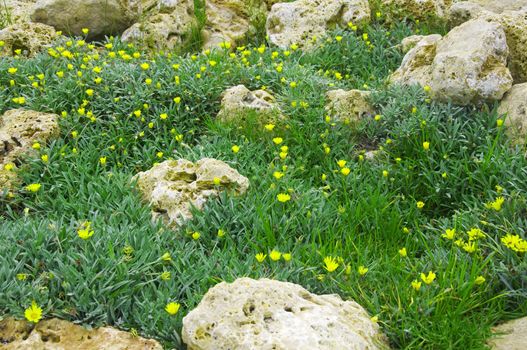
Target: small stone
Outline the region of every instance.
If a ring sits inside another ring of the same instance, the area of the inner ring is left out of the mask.
[[[369,99],[371,92],[358,90],[350,90],[348,91],[340,89],[328,91],[326,94],[327,103],[325,109],[329,116],[337,121],[352,122],[357,122],[364,117],[373,115],[375,112],[373,106],[370,104]]]
[[[425,20],[431,17],[436,17],[443,18],[446,14],[448,9],[452,3],[452,0],[383,0],[382,4],[384,9],[387,9],[388,15],[397,19],[401,19],[410,16],[415,19]]]
[[[8,317],[7,319],[0,321],[0,342],[3,350],[15,350],[32,349],[53,350],[76,349],[122,350],[162,350],[163,348],[157,341],[134,336],[127,332],[121,331],[111,327],[105,327],[89,330],[64,320],[54,319],[50,319],[41,321],[33,328],[29,322],[16,320]]]
[[[240,278],[231,283],[222,282],[212,288],[207,292],[198,306],[183,319],[182,337],[189,350],[269,349],[307,349],[314,350],[387,349],[387,343],[377,324],[371,321],[366,311],[358,304],[352,301],[344,301],[337,295],[315,295],[297,284],[266,279],[255,280],[248,278]]]
[[[259,90],[251,91],[243,85],[237,85],[224,91],[221,103],[221,108],[217,116],[218,119],[224,122],[237,122],[244,121],[248,113],[252,112],[256,114],[259,120],[263,123],[272,122],[284,118],[281,114],[280,110],[273,96],[265,90]]]
[[[245,193],[249,186],[249,180],[222,161],[209,158],[204,158],[195,163],[183,159],[166,161],[155,165],[149,170],[138,174],[132,179],[137,181],[137,188],[141,194],[144,201],[150,203],[152,210],[152,216],[154,220],[160,219],[168,226],[175,227],[192,218],[191,208],[202,210],[206,202],[211,198],[217,197],[222,191],[228,191],[238,195]],[[220,185],[215,184],[215,179],[219,179]]]

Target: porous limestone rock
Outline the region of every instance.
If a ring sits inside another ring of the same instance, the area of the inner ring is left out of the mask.
[[[456,3],[450,8],[449,19],[450,26],[456,26],[469,20],[474,19],[480,19],[501,24],[505,32],[509,51],[508,66],[514,79],[514,83],[521,83],[527,81],[527,41],[527,0],[520,1],[491,2],[479,1],[478,3],[472,2],[462,2]]]
[[[293,44],[306,48],[314,47],[314,37],[320,38],[329,30],[333,28],[337,25],[346,26],[350,21],[356,25],[363,26],[370,22],[370,8],[367,0],[297,0],[297,1],[286,3],[278,3],[272,6],[271,10],[267,18],[266,27],[267,32],[270,42],[280,47],[285,48]]]
[[[412,35],[403,39],[400,46],[402,51],[406,53],[413,48],[420,42],[424,40],[427,40],[424,42],[435,42],[440,39],[441,39],[441,35],[437,34],[433,34],[428,36],[420,35]]]
[[[250,22],[251,13],[259,12],[264,15],[268,12],[264,2],[261,2],[259,8],[255,2],[250,6],[246,0],[207,0],[206,5],[207,21],[205,29],[205,40],[204,47],[209,48],[217,47],[221,42],[228,42],[235,45],[241,42],[248,36],[252,29]]]
[[[86,28],[90,29],[89,37],[96,38],[105,35],[121,34],[130,24],[131,20],[127,15],[125,9],[118,0],[37,0],[31,14],[32,21],[46,24],[52,26],[57,30],[63,31],[66,34],[83,36],[82,28]]]
[[[195,163],[184,159],[170,160],[154,165],[150,170],[137,174],[134,178],[137,182],[137,188],[141,194],[143,199],[151,205],[153,220],[160,219],[169,226],[177,226],[192,218],[191,208],[201,210],[209,198],[217,197],[221,191],[231,191],[237,195],[245,193],[249,186],[249,180],[224,162],[216,159],[204,158]],[[215,184],[215,178],[220,183]]]
[[[260,90],[251,91],[243,85],[237,85],[224,91],[220,110],[217,116],[218,119],[225,122],[240,121],[245,120],[248,113],[255,113],[259,121],[264,122],[269,122],[283,118],[274,97],[266,91]]]
[[[28,22],[22,22],[4,28],[0,30],[0,41],[4,42],[3,47],[0,47],[0,56],[14,56],[17,50],[21,50],[21,55],[30,57],[41,51],[44,48],[50,45],[57,35],[53,27],[44,24]]]
[[[338,295],[315,295],[297,284],[266,279],[255,280],[248,278],[240,278],[232,283],[223,282],[213,287],[207,292],[198,306],[183,319],[182,339],[187,345],[189,350],[267,349],[303,349],[318,350],[385,349],[387,346],[378,325],[370,320],[368,313],[358,304],[352,301],[343,301]]]
[[[30,11],[36,0],[0,0],[0,18],[4,18],[8,20],[6,24],[10,25],[20,23],[24,23],[29,21],[30,15]]]
[[[184,37],[196,23],[196,19],[194,15],[194,4],[193,0],[189,0],[173,1],[165,0],[162,2],[156,2],[153,4],[140,2],[139,4],[129,5],[128,8],[133,12],[140,13],[140,19],[123,33],[122,38],[123,42],[138,42],[152,48],[163,49],[173,49],[182,43]]]
[[[527,345],[527,316],[519,319],[514,320],[501,324],[493,329],[494,337],[488,341],[492,350],[525,350]]]
[[[507,127],[507,131],[513,140],[517,141],[523,144],[527,141],[527,83],[523,83],[515,85],[509,90],[500,103],[498,109],[498,114],[502,115],[506,115],[505,124]]]
[[[426,19],[432,17],[437,17],[442,18],[446,16],[448,9],[452,3],[452,0],[383,0],[382,5],[386,15],[396,18],[401,18],[409,16],[413,17],[415,19]]]
[[[134,336],[128,332],[120,331],[111,327],[105,327],[89,330],[64,320],[52,319],[40,321],[34,328],[29,322],[15,320],[10,317],[0,322],[0,342],[3,350],[24,350],[28,349],[39,350],[92,349],[105,350],[163,350],[162,346],[155,340]]]
[[[391,81],[399,84],[410,85],[418,84],[422,86],[429,84],[432,64],[436,55],[437,43],[443,38],[438,34],[431,35],[425,36],[416,43],[413,48],[408,51],[404,57],[400,66],[390,77]]]
[[[325,108],[327,113],[331,118],[339,121],[343,121],[347,123],[352,122],[358,122],[361,118],[374,114],[374,110],[368,99],[371,94],[369,91],[353,90],[347,90],[339,89],[328,91],[326,94],[327,103]]]
[[[453,29],[444,37],[440,39],[428,36],[420,42],[406,54],[400,68],[389,78],[393,82],[403,84],[419,84],[423,86],[430,85],[432,98],[442,101],[451,101],[456,104],[463,105],[487,101],[500,100],[506,91],[512,87],[512,77],[506,65],[509,52],[503,28],[500,24],[486,21],[482,19],[476,19],[465,23]]]
[[[6,169],[6,165],[12,165],[22,156],[28,154],[33,151],[32,145],[36,142],[43,144],[49,140],[58,136],[59,132],[58,119],[58,115],[20,109],[6,111],[0,118],[0,193],[3,189],[10,188],[15,181],[16,177],[12,170]]]

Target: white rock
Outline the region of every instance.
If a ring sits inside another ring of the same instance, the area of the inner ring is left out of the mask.
[[[327,101],[325,109],[328,115],[333,119],[348,123],[353,122],[357,122],[362,118],[374,114],[374,110],[368,99],[372,93],[368,91],[339,89],[326,92],[326,99]]]
[[[287,3],[278,3],[273,5],[267,19],[266,27],[270,42],[280,47],[286,48],[293,44],[308,48],[314,46],[313,37],[321,38],[330,29],[336,25],[347,26],[348,21],[360,26],[370,23],[370,8],[367,0],[296,0],[298,1]]]
[[[295,284],[266,279],[255,280],[248,278],[240,278],[230,284],[223,282],[210,289],[205,295],[199,305],[183,319],[182,337],[189,350],[277,349],[284,350],[300,349],[319,350],[371,350],[388,348],[377,323],[372,322],[366,311],[354,301],[344,301],[337,295],[316,295]]]
[[[257,115],[259,121],[266,122],[272,122],[283,117],[277,104],[273,96],[265,90],[258,90],[252,91],[243,85],[237,85],[224,91],[221,104],[221,108],[218,114],[217,118],[222,121],[226,121],[230,122],[234,121],[239,122],[243,121],[247,114],[253,112]]]
[[[128,18],[125,9],[118,0],[38,0],[33,9],[31,16],[31,21],[47,24],[66,34],[83,36],[82,28],[86,28],[90,29],[90,37],[99,37],[105,35],[121,34],[130,24],[130,18]]]
[[[246,192],[249,186],[249,180],[222,161],[208,158],[204,158],[195,163],[183,159],[166,161],[156,165],[149,170],[138,174],[134,178],[137,182],[137,187],[142,196],[143,200],[151,205],[153,220],[160,219],[166,224],[174,227],[183,223],[192,217],[191,208],[201,210],[209,198],[217,197],[220,192],[229,190],[238,195]],[[219,184],[214,183],[215,178],[219,180]]]
[[[465,23],[453,29],[444,38],[430,37],[421,41],[405,55],[400,68],[389,78],[393,82],[404,84],[419,84],[423,86],[430,85],[432,98],[442,101],[451,101],[456,104],[464,105],[487,101],[500,100],[506,91],[512,87],[512,76],[507,66],[508,48],[503,28],[500,24],[477,19]]]
[[[509,90],[500,103],[498,109],[498,113],[501,115],[506,115],[505,124],[507,127],[507,131],[513,140],[517,141],[522,144],[527,140],[527,83],[523,83],[515,85]]]
[[[494,337],[489,342],[492,350],[525,350],[527,345],[527,316],[516,320],[509,321],[500,325],[493,329]]]

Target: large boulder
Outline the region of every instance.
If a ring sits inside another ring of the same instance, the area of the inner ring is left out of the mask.
[[[431,17],[437,17],[441,18],[445,17],[452,2],[452,0],[383,0],[382,5],[384,10],[389,16],[397,18],[402,18],[407,16],[411,16],[415,19],[427,19]]]
[[[374,109],[369,100],[371,92],[358,90],[345,90],[339,89],[328,91],[326,94],[327,103],[325,108],[327,113],[331,118],[348,123],[355,123],[363,118],[374,114]]]
[[[0,3],[0,18],[6,14],[10,15],[9,16],[10,25],[13,24],[28,22],[30,17],[30,11],[36,0],[2,0]]]
[[[10,317],[0,322],[0,342],[3,350],[20,350],[24,349],[45,350],[84,349],[115,350],[163,350],[162,346],[156,341],[151,339],[145,339],[111,327],[105,327],[94,329],[86,329],[80,326],[64,320],[54,319],[40,321],[34,328],[29,322],[15,320]]]
[[[500,103],[498,109],[498,114],[506,116],[505,123],[508,126],[507,131],[513,140],[523,144],[527,141],[527,83],[521,83],[513,86],[509,92],[504,97]]]
[[[34,151],[32,147],[35,142],[42,144],[53,138],[58,137],[59,133],[58,118],[57,114],[51,114],[21,109],[7,111],[0,118],[0,193],[6,189],[10,189],[16,181],[16,177],[11,168],[13,163],[17,162],[22,156],[27,155]]]
[[[370,22],[370,8],[367,0],[297,0],[297,1],[286,3],[278,3],[273,5],[267,19],[266,27],[268,36],[271,43],[283,48],[289,47],[292,44],[296,44],[302,47],[308,48],[313,46],[313,37],[321,37],[325,35],[327,31],[338,25],[345,26],[350,22],[354,23],[355,25],[362,26]]]
[[[385,349],[387,346],[378,325],[370,320],[368,313],[358,304],[352,301],[343,301],[338,295],[316,295],[295,284],[266,279],[255,280],[248,278],[240,278],[232,283],[223,282],[210,289],[205,295],[199,305],[183,319],[182,337],[189,350],[269,349],[305,349],[316,350]]]
[[[144,201],[151,205],[153,220],[161,219],[167,226],[176,227],[192,217],[192,208],[201,210],[209,198],[217,197],[222,191],[230,191],[237,195],[245,193],[249,186],[249,180],[224,162],[216,159],[204,158],[195,163],[184,159],[170,160],[154,165],[150,170],[137,174],[134,178],[137,182],[137,188],[141,194]]]
[[[255,4],[249,5],[246,0],[207,0],[206,5],[207,22],[205,29],[205,47],[209,48],[216,47],[223,42],[228,42],[234,45],[240,43],[245,39],[253,29],[250,22],[251,12],[255,13],[258,12],[265,17],[267,9],[263,1],[258,8]]]
[[[130,24],[131,20],[127,15],[126,10],[118,0],[37,0],[31,14],[31,21],[47,24],[67,34],[83,36],[82,28],[86,28],[90,29],[89,37],[95,38],[107,35],[121,34]]]
[[[30,57],[41,51],[44,48],[48,47],[57,36],[54,28],[44,24],[28,22],[22,22],[11,25],[0,30],[0,41],[4,41],[4,46],[0,48],[0,56],[14,56],[17,50],[21,50],[21,55]]]
[[[492,350],[525,350],[527,345],[527,316],[519,319],[514,320],[501,324],[493,329],[494,337],[488,342]]]
[[[455,26],[469,20],[477,17],[482,14],[500,14],[504,12],[519,10],[527,6],[527,0],[471,0],[469,1],[458,1],[453,3],[448,10],[448,19],[451,24]]]
[[[456,26],[472,19],[483,19],[490,22],[495,22],[501,24],[505,32],[509,51],[508,65],[515,82],[520,83],[527,81],[527,41],[527,0],[515,1],[482,1],[459,2],[454,4],[449,11],[449,22],[451,26]]]
[[[266,91],[262,90],[258,90],[252,91],[243,85],[237,85],[224,91],[220,110],[217,117],[220,120],[226,122],[243,122],[249,113],[254,113],[257,117],[259,122],[263,123],[276,121],[283,118],[274,97]]]
[[[444,37],[440,39],[436,36],[429,36],[422,40],[406,54],[400,68],[389,77],[392,82],[402,84],[418,84],[431,87],[430,93],[432,98],[442,101],[449,101],[461,105],[499,100],[512,87],[512,76],[506,65],[509,52],[503,28],[500,24],[479,19],[475,19],[465,23],[453,29]]]
[[[181,44],[185,36],[196,23],[196,19],[194,15],[194,4],[193,0],[172,1],[165,0],[154,4],[146,3],[132,4],[127,7],[130,12],[140,14],[138,21],[123,32],[122,39],[125,42],[138,42],[152,48],[163,49],[173,49]]]

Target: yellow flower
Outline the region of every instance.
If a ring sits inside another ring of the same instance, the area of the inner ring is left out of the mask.
[[[422,272],[420,276],[422,280],[422,281],[426,283],[426,284],[430,284],[435,280],[436,276],[436,274],[431,271],[429,271],[428,275],[426,275],[423,273]]]
[[[476,285],[480,285],[484,283],[487,280],[482,276],[481,275],[479,276],[475,279],[475,283]]]
[[[477,228],[471,228],[467,233],[469,237],[469,240],[477,240],[477,239],[485,237],[485,235],[483,231],[481,229]]]
[[[39,150],[41,147],[40,143],[36,142],[34,144],[33,142],[32,148],[36,150]]]
[[[346,167],[345,167],[343,168],[342,168],[340,172],[343,174],[341,175],[348,176],[350,173],[350,169]]]
[[[255,255],[256,260],[260,263],[262,263],[265,259],[267,255],[262,253],[259,253]]]
[[[497,197],[495,201],[490,204],[490,207],[494,210],[496,211],[500,211],[504,202],[504,198],[502,197]]]
[[[456,230],[454,229],[447,229],[446,228],[445,233],[442,234],[442,237],[447,238],[445,239],[452,240],[454,238]]]
[[[339,266],[339,264],[336,259],[330,256],[328,256],[323,259],[324,265],[323,267],[330,273],[336,270]]]
[[[235,145],[234,144],[231,148],[232,152],[236,154],[237,153],[239,152],[240,148],[239,146]]]
[[[430,147],[430,143],[428,142],[423,142],[423,147],[425,151],[428,151]]]
[[[427,86],[424,86],[423,90],[426,92],[430,92],[431,91],[431,87],[429,85],[425,85]]]
[[[421,201],[418,201],[416,204],[416,205],[418,209],[422,209],[425,205],[425,203]]]
[[[348,163],[344,160],[339,160],[338,162],[337,160],[337,165],[341,168],[346,167],[344,166]]]
[[[281,193],[277,195],[277,200],[280,202],[284,203],[290,201],[291,198],[289,194]]]
[[[284,173],[279,171],[275,171],[273,174],[274,178],[278,179],[277,180],[281,179],[284,175]]]
[[[144,62],[145,63],[140,64],[141,69],[146,70],[148,70],[150,66],[148,63]]]
[[[41,189],[41,184],[35,183],[34,183],[26,186],[26,190],[30,192],[36,193],[37,192]]]
[[[171,276],[171,273],[168,271],[163,271],[161,274],[161,279],[165,281],[170,280]]]
[[[170,315],[176,315],[178,312],[180,308],[180,304],[175,302],[169,302],[165,307],[165,311]]]
[[[26,309],[24,314],[26,319],[30,322],[37,323],[41,320],[42,316],[42,308],[41,308],[37,305],[36,301],[32,301],[32,302],[31,306]]]
[[[291,260],[292,258],[292,254],[290,253],[284,253],[283,252],[282,257],[284,260],[285,261],[287,262]]]
[[[15,74],[18,70],[18,69],[14,67],[10,67],[9,69],[8,67],[8,73],[11,74]]]
[[[414,290],[419,291],[421,287],[421,282],[417,280],[415,280],[411,282],[411,285]]]
[[[87,221],[85,221],[77,231],[78,236],[82,239],[85,240],[89,239],[90,237],[94,235],[94,231],[91,227],[91,222]]]
[[[464,243],[462,248],[467,252],[469,253],[473,253],[476,249],[475,242],[469,242],[471,241]]]
[[[173,101],[177,104],[180,104],[181,100],[181,97],[174,97]]]
[[[364,276],[368,271],[369,269],[361,265],[361,266],[358,267],[358,272],[360,276]]]
[[[213,183],[215,186],[219,186],[221,183],[221,179],[217,177],[214,177],[213,179]]]
[[[273,250],[272,250],[269,255],[269,256],[272,261],[276,261],[280,260],[281,256],[281,253],[279,251]]]
[[[497,127],[501,127],[502,126],[504,122],[503,119],[497,119],[496,123],[497,125]]]
[[[47,163],[49,160],[49,156],[45,154],[41,156],[41,159],[43,163]]]
[[[225,231],[221,229],[218,229],[217,234],[218,237],[221,238],[225,236]]]
[[[383,177],[388,177],[389,176],[389,172],[386,170],[385,169],[382,173]]]
[[[88,96],[93,96],[94,92],[94,90],[92,89],[88,89],[87,88],[86,93]]]
[[[277,145],[281,144],[283,141],[284,140],[280,137],[275,137],[274,139],[273,137],[273,142]]]
[[[374,118],[375,121],[380,121],[382,118],[382,116],[380,115],[375,115]]]
[[[161,259],[164,261],[168,262],[172,260],[171,256],[169,252],[165,252],[162,256]]]
[[[16,275],[16,278],[21,281],[23,281],[27,279],[27,274],[23,273],[20,273]]]
[[[195,231],[197,232],[193,232],[192,234],[192,238],[195,240],[198,240],[200,237],[201,236],[199,232]]]
[[[272,131],[275,127],[275,125],[273,124],[267,124],[263,127],[268,131]]]
[[[83,34],[87,35],[89,33],[89,29],[87,28],[82,28],[82,30]]]
[[[102,166],[106,165],[107,161],[107,157],[100,157],[99,162]]]
[[[406,257],[407,255],[407,251],[405,247],[404,247],[400,249],[399,248],[399,253],[401,257]]]

